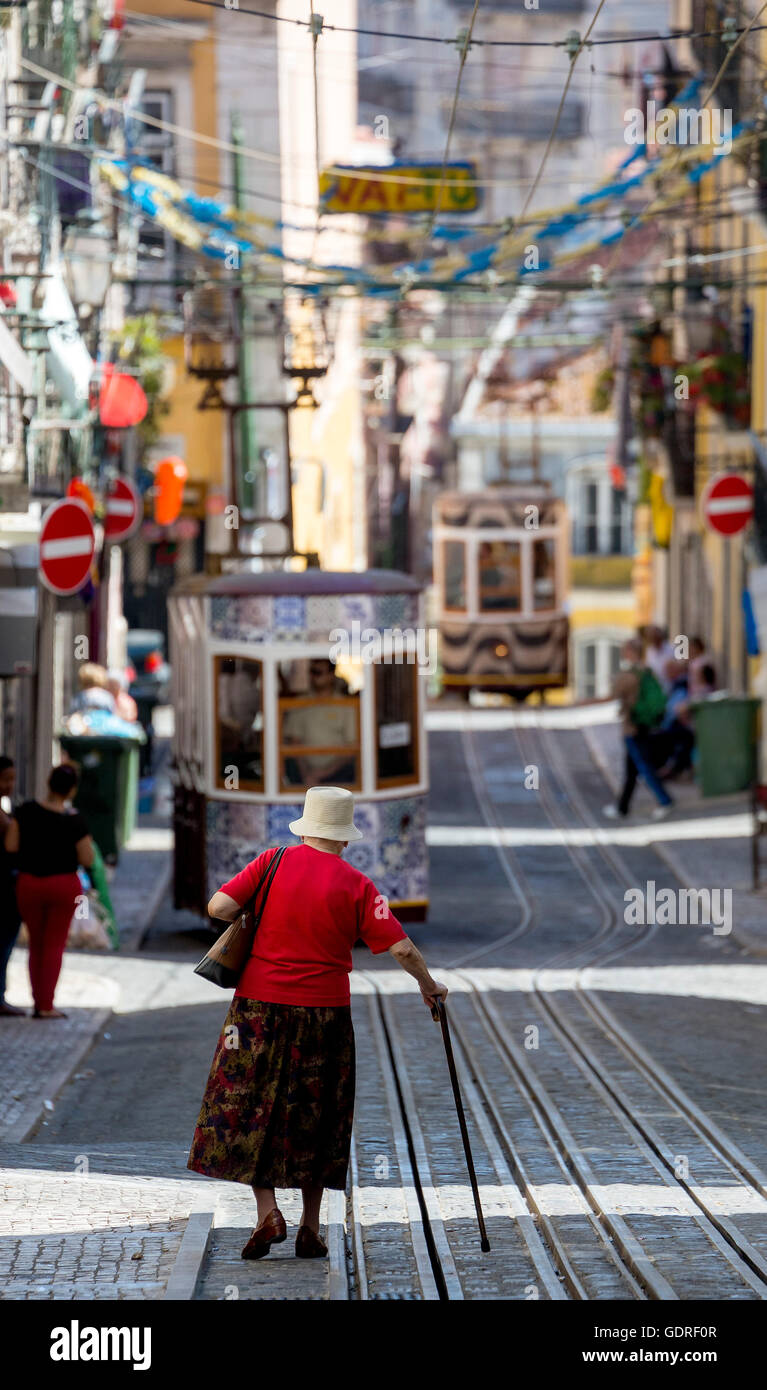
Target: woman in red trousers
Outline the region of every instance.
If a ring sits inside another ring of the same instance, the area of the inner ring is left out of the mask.
[[[89,868],[94,858],[93,843],[82,815],[71,808],[70,801],[77,785],[77,773],[72,765],[64,764],[53,769],[48,780],[48,794],[43,801],[30,800],[17,807],[5,835],[5,850],[16,855],[19,870],[16,888],[17,906],[29,934],[29,973],[34,1002],[34,1017],[46,1019],[67,1017],[54,1006],[54,994],[60,973],[64,949],[77,898],[84,891],[77,872],[78,865]]]

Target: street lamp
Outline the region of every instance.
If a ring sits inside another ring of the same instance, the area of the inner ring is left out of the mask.
[[[294,406],[316,408],[317,404],[311,382],[326,375],[329,367],[330,356],[322,313],[316,304],[306,302],[293,312],[291,327],[285,337],[283,372],[297,383]]]
[[[112,269],[111,244],[111,235],[107,227],[96,222],[82,224],[74,223],[69,227],[64,240],[63,248],[66,284],[79,317],[89,318],[94,311],[103,305],[111,280]]]
[[[220,390],[220,383],[238,374],[240,331],[233,294],[226,288],[213,285],[198,286],[184,295],[184,350],[186,371],[191,375],[207,382],[206,390],[200,403],[200,408],[224,405]]]

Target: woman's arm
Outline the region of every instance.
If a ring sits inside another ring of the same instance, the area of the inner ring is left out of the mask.
[[[232,922],[241,912],[243,907],[227,894],[217,890],[208,903],[208,913],[209,917]]]
[[[18,852],[20,843],[19,829],[19,825],[18,821],[15,817],[11,817],[5,831],[4,840],[4,847],[7,853],[14,854]]]
[[[84,836],[76,843],[75,847],[78,863],[83,867],[87,869],[92,866],[95,858],[95,851],[92,837],[89,834]]]
[[[401,967],[417,981],[425,1003],[431,1008],[433,1000],[438,997],[444,999],[448,993],[447,987],[434,980],[421,953],[409,938],[397,941],[389,948],[389,952]]]

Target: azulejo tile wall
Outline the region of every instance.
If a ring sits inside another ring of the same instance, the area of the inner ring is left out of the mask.
[[[403,593],[381,595],[353,594],[303,597],[299,595],[240,597],[214,596],[211,602],[211,634],[215,639],[260,643],[270,640],[296,640],[329,641],[331,632],[338,629],[351,632],[353,622],[358,622],[361,630],[412,627],[418,624],[420,607],[418,594]]]
[[[426,898],[428,894],[428,866],[426,844],[426,802],[424,796],[411,796],[376,802],[355,801],[355,822],[363,833],[363,839],[349,845],[344,855],[350,863],[373,880],[379,891],[392,901],[408,901]],[[270,805],[209,800],[207,804],[207,846],[208,888],[210,895],[266,848],[275,845],[298,843],[289,829],[289,823],[301,815],[302,803]]]

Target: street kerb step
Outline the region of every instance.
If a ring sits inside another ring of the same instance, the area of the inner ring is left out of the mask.
[[[196,1211],[189,1216],[179,1249],[163,1297],[169,1300],[184,1301],[193,1300],[215,1213],[208,1211]]]

